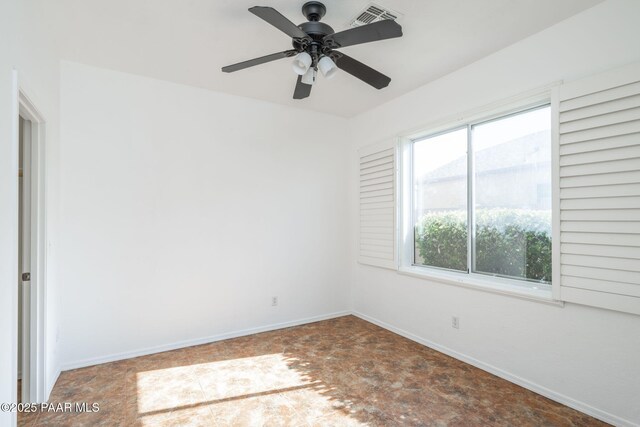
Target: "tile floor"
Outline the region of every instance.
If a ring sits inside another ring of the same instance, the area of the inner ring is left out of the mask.
[[[94,413],[41,413],[24,415],[19,418],[19,425],[28,426],[358,426],[592,426],[604,424],[590,417],[466,364],[352,316],[347,316],[331,320],[75,370],[62,373],[52,392],[51,402],[99,402],[100,410]]]

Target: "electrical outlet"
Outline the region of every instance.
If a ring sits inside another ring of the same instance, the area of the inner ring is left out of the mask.
[[[272,296],[272,301],[271,305],[273,306],[277,306],[278,304],[278,298],[279,297],[275,296],[273,298]]]
[[[459,329],[460,325],[459,324],[459,318],[455,316],[453,316],[452,319],[452,327],[456,329]]]

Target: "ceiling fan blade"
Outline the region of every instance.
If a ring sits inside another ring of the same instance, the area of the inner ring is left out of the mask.
[[[341,52],[331,52],[331,57],[339,68],[370,85],[377,89],[381,89],[388,86],[391,80],[389,77],[362,63],[348,56]]]
[[[332,48],[337,48],[350,46],[370,42],[394,38],[402,36],[402,27],[393,20],[385,20],[354,28],[325,36],[323,40]]]
[[[259,17],[288,35],[292,38],[297,39],[306,39],[310,41],[312,40],[308,35],[280,13],[273,8],[269,7],[254,6],[254,7],[247,9],[252,13]]]
[[[295,56],[298,52],[295,50],[289,50],[280,52],[249,60],[223,67],[222,70],[224,72],[230,73],[257,65],[288,57]]]
[[[309,85],[302,83],[302,76],[298,76],[294,92],[293,99],[302,99],[306,98],[310,95],[312,87],[312,85]]]

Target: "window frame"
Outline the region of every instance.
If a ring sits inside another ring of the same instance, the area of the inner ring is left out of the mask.
[[[398,185],[397,224],[399,273],[443,283],[450,284],[538,301],[558,305],[563,305],[558,299],[560,278],[559,245],[559,194],[558,135],[557,113],[558,109],[557,84],[525,95],[478,109],[425,126],[416,131],[406,133],[398,137]],[[473,212],[474,208],[473,164],[473,156],[469,155],[471,148],[471,132],[472,126],[492,121],[544,107],[549,105],[551,112],[551,143],[552,249],[552,284],[489,275],[475,272],[471,263],[475,263],[473,256],[475,237]],[[414,231],[415,220],[413,178],[413,145],[416,141],[467,127],[467,200],[468,230],[467,242],[468,260],[468,272],[462,272],[434,267],[418,265],[414,263],[415,240]]]

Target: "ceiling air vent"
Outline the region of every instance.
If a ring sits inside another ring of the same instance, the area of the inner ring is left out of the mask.
[[[353,27],[357,27],[365,25],[384,20],[398,20],[402,15],[397,12],[384,8],[376,4],[370,3],[364,10],[358,14],[356,18],[351,21],[350,26]]]

